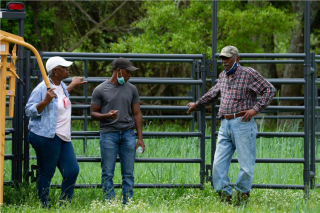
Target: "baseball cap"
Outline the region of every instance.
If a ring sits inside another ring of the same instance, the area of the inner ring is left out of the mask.
[[[231,57],[234,55],[239,55],[239,52],[237,48],[233,46],[229,45],[230,46],[227,46],[222,49],[220,54],[219,57],[223,56],[226,57],[230,58]]]
[[[118,68],[123,69],[125,69],[129,71],[135,71],[139,68],[134,67],[130,61],[126,58],[121,57],[119,58],[118,58],[112,61],[112,65],[113,69],[114,70]]]
[[[72,65],[74,63],[70,61],[67,61],[63,58],[58,56],[54,56],[54,57],[49,58],[46,63],[46,67],[47,71],[48,72],[55,68],[55,67],[60,66],[68,67]]]

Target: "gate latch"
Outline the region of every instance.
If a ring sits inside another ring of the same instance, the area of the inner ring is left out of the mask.
[[[206,165],[206,182],[212,182],[212,165]]]

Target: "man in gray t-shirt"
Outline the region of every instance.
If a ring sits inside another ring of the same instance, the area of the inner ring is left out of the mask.
[[[113,179],[117,154],[119,154],[120,158],[122,178],[122,195],[123,203],[126,204],[133,196],[133,191],[134,179],[133,175],[135,156],[135,151],[140,145],[144,153],[145,147],[142,136],[142,117],[139,102],[139,95],[135,86],[128,82],[132,72],[139,68],[134,67],[128,59],[124,58],[117,58],[112,63],[113,69],[113,73],[110,79],[102,83],[93,91],[90,109],[92,118],[100,121],[100,144],[101,158],[103,195],[105,199],[110,200],[115,197],[115,193],[112,179]],[[138,140],[136,143],[136,137],[133,128],[137,129]]]

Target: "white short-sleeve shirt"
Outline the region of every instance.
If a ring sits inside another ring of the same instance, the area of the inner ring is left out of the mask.
[[[64,141],[69,142],[71,141],[71,104],[70,100],[66,96],[61,85],[61,83],[59,86],[53,85],[51,86],[56,89],[54,90],[53,90],[57,96],[58,100],[58,113],[56,131],[56,135],[61,139]],[[66,109],[64,101],[70,103],[68,107]]]

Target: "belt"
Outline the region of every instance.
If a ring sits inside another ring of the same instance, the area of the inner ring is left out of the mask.
[[[224,119],[228,119],[226,120],[232,119],[246,115],[245,114],[245,112],[241,112],[243,113],[239,113],[235,114],[237,113],[232,114],[224,115],[220,118]]]

